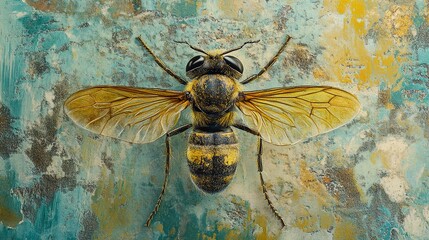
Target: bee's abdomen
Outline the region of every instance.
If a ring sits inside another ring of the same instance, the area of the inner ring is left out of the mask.
[[[188,164],[193,182],[201,189],[206,192],[211,193],[219,192],[228,186],[232,179],[236,169],[238,157],[238,143],[235,135],[231,128],[227,128],[221,131],[211,132],[207,132],[196,130],[190,134],[187,154]]]

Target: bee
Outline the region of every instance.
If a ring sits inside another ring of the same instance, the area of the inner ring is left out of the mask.
[[[292,37],[288,36],[277,52],[260,71],[239,82],[244,70],[243,65],[239,59],[229,54],[257,41],[248,41],[240,46],[224,52],[216,51],[207,52],[184,41],[175,41],[186,45],[201,54],[190,59],[186,66],[186,74],[191,80],[187,81],[172,71],[152,51],[141,37],[136,38],[160,67],[181,84],[185,85],[184,91],[118,86],[97,86],[78,91],[70,96],[64,103],[65,113],[79,126],[92,132],[132,143],[147,143],[152,142],[165,135],[166,154],[165,173],[162,189],[155,205],[146,222],[148,227],[160,206],[162,198],[166,190],[170,168],[171,151],[170,146],[170,138],[192,128],[188,141],[187,158],[191,179],[199,189],[207,193],[217,193],[226,188],[232,181],[238,161],[239,150],[238,141],[232,127],[253,134],[258,138],[257,155],[258,171],[263,194],[272,212],[284,228],[285,222],[278,212],[269,196],[263,177],[262,145],[263,141],[277,145],[290,145],[310,137],[327,132],[345,124],[355,117],[360,108],[360,103],[354,95],[343,90],[328,86],[307,86],[285,87],[243,92],[243,85],[250,83],[268,71],[284,50]],[[191,107],[192,121],[188,124],[175,128],[181,113],[186,107]],[[238,121],[237,112],[241,112],[244,121]]]

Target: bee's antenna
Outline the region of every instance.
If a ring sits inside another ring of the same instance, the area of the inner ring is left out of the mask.
[[[187,44],[190,48],[194,50],[199,52],[204,53],[204,54],[209,56],[209,54],[203,50],[193,46],[186,41],[180,41],[172,40],[176,43]]]
[[[247,41],[240,46],[236,48],[232,49],[222,53],[222,54],[219,55],[221,56],[227,54],[240,49],[244,47],[246,44],[250,44],[257,43],[261,40],[256,40],[252,41]]]

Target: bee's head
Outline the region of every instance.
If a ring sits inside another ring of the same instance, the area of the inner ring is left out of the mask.
[[[206,52],[198,48],[194,47],[186,42],[177,42],[180,43],[186,43],[193,49],[204,54],[196,56],[191,59],[186,66],[186,75],[192,79],[203,75],[212,74],[219,74],[227,76],[235,79],[239,79],[242,75],[244,69],[242,64],[240,60],[233,56],[227,54],[240,49],[246,44],[260,42],[259,41],[252,41],[246,42],[239,47],[220,53],[217,51],[210,52]]]

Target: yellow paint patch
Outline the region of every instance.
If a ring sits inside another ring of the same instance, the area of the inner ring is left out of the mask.
[[[300,173],[301,171],[300,178],[301,184],[308,190],[317,196],[318,199],[323,205],[327,203],[329,199],[332,199],[326,189],[324,185],[318,181],[318,180],[312,172],[308,170],[306,163],[303,160],[300,165]]]
[[[317,67],[313,69],[313,76],[317,79],[324,80],[328,79],[328,77],[325,71],[321,68],[319,67]]]
[[[331,229],[331,227],[335,225],[335,219],[333,215],[333,214],[325,212],[326,211],[320,211],[319,220],[320,228],[323,229],[327,230]]]
[[[412,4],[409,6],[395,5],[392,3],[390,8],[385,12],[380,12],[380,7],[376,1],[352,0],[324,1],[324,19],[326,28],[320,43],[326,48],[324,55],[327,67],[323,69],[329,69],[327,73],[331,77],[333,76],[341,82],[348,83],[354,82],[366,87],[379,86],[380,82],[388,82],[389,85],[394,84],[397,79],[400,78],[400,66],[404,64],[408,60],[407,56],[409,52],[408,42],[401,39],[408,34],[412,25],[411,13],[413,13]],[[368,35],[369,31],[379,32],[377,36]],[[333,12],[338,11],[337,15]]]
[[[115,180],[114,175],[108,175],[106,170],[104,168],[102,174],[99,180],[94,196],[92,198],[93,201],[91,206],[92,210],[97,217],[99,224],[98,235],[98,239],[109,239],[117,228],[118,229],[128,226],[130,224],[131,216],[135,213],[135,209],[127,208],[127,200],[131,199],[132,189],[125,180]],[[127,235],[120,238],[126,239]]]
[[[338,3],[337,7],[337,11],[341,14],[344,14],[346,10],[350,4],[351,0],[340,0]]]
[[[406,36],[409,32],[410,29],[413,24],[412,17],[413,11],[413,7],[409,6],[398,5],[394,5],[387,11],[386,11],[384,19],[383,18],[384,25],[388,30],[394,37],[402,37]]]
[[[371,153],[370,158],[370,162],[374,165],[378,162],[379,156],[380,156],[379,151],[375,151]]]
[[[268,235],[268,222],[266,217],[261,215],[257,215],[255,218],[255,222],[261,229],[255,236],[257,240],[261,240],[274,239]]]
[[[342,219],[337,219],[336,227],[335,228],[333,238],[334,240],[353,239],[359,239],[357,238],[358,234],[357,233],[359,232],[355,223],[347,221],[345,221]]]
[[[429,23],[429,8],[427,7],[424,14],[426,19],[427,20],[425,21]]]
[[[319,226],[318,222],[319,222],[318,216],[313,214],[309,212],[307,208],[301,205],[296,209],[295,210],[296,218],[294,224],[296,227],[300,229],[304,232],[309,233],[319,230]]]
[[[155,227],[156,230],[161,233],[164,233],[163,225],[161,224],[157,224]]]
[[[354,0],[350,2],[351,14],[352,15],[351,19],[351,23],[355,30],[358,34],[364,34],[366,30],[365,27],[365,21],[364,23],[365,18],[365,14],[366,10],[365,1],[361,0]]]
[[[351,25],[359,34],[363,34],[365,31],[365,23],[366,5],[364,0],[340,0],[337,6],[337,11],[341,14],[345,14],[347,10],[349,10],[351,15]]]
[[[234,230],[236,231],[232,230],[231,231],[227,231],[229,232],[227,233],[225,239],[240,239],[240,231]]]
[[[260,11],[255,11],[255,9],[263,9],[263,7],[259,1],[235,1],[223,0],[219,0],[218,5],[219,9],[223,12],[224,16],[231,19],[238,19],[244,16],[240,13],[246,13],[245,16],[248,17],[254,17],[259,15]]]

